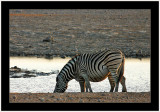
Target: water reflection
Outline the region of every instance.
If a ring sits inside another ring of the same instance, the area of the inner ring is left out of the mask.
[[[10,67],[17,66],[17,67],[30,70],[35,69],[38,71],[49,72],[51,72],[51,70],[60,70],[64,65],[66,63],[70,60],[70,58],[66,58],[64,59],[56,57],[57,58],[49,59],[42,58],[30,57],[10,57]]]

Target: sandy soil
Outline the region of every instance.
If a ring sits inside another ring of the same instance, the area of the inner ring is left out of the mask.
[[[10,103],[150,103],[151,101],[151,94],[150,92],[132,93],[134,92],[121,93],[123,92],[115,93],[106,93],[103,92],[99,93],[10,93],[10,99],[9,97]]]
[[[150,23],[151,19],[151,14],[150,10],[137,10],[139,9],[131,10],[86,10],[62,10],[64,9],[56,10],[21,10],[16,9],[14,10],[10,10],[9,22],[10,48],[10,56],[43,56],[47,55],[66,56],[73,56],[79,53],[91,53],[107,48],[116,48],[120,49],[125,53],[126,57],[149,57],[150,55],[151,30]],[[44,42],[44,40],[49,39],[51,40],[51,36],[54,42]]]

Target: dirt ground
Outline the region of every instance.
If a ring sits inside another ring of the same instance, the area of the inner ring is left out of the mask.
[[[47,55],[60,56],[73,56],[79,53],[92,53],[103,49],[110,48],[117,48],[121,50],[125,53],[126,57],[150,57],[150,51],[151,45],[150,47],[151,37],[151,11],[146,9],[123,9],[119,10],[115,9],[90,9],[92,10],[84,9],[75,9],[77,10],[71,9],[66,10],[60,9],[40,10],[22,9],[24,10],[18,9],[10,9],[9,23],[10,49],[10,56],[43,56]]]
[[[145,92],[135,93],[131,92],[121,93],[123,92],[115,93],[106,93],[103,92],[99,93],[10,93],[10,99],[9,97],[10,103],[150,103],[151,101],[151,93],[149,92]]]

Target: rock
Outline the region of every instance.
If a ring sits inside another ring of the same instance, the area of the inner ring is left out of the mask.
[[[21,72],[25,72],[29,70],[21,68]]]
[[[63,55],[59,56],[64,59],[66,57]]]
[[[19,78],[23,77],[26,73],[15,73],[11,76],[9,77],[11,78]]]
[[[36,73],[36,76],[49,76],[50,74],[50,73],[38,72],[40,73]]]
[[[36,73],[38,71],[34,69],[29,72],[33,73]]]
[[[37,58],[41,58],[42,56],[41,55],[37,55]]]
[[[67,97],[69,97],[68,93],[66,96]]]
[[[106,95],[102,93],[101,96],[105,96]]]
[[[12,67],[10,69],[11,72],[20,72],[22,70],[16,66]]]
[[[54,95],[49,98],[54,98],[55,96]]]
[[[73,98],[69,97],[68,98],[69,100],[73,100]]]
[[[51,41],[50,37],[45,37],[47,38],[43,39],[43,42],[50,42]]]
[[[80,98],[79,103],[83,103],[83,100],[81,99]]]
[[[53,59],[53,55],[51,54],[45,54],[45,58],[48,59]]]
[[[52,71],[51,74],[59,74],[59,70],[50,70]]]
[[[24,78],[36,77],[36,74],[27,74],[23,75],[23,79]]]
[[[99,99],[96,101],[101,102],[101,100]]]
[[[13,99],[16,100],[16,96],[13,96]]]
[[[55,102],[59,101],[57,99],[53,99],[54,103]]]
[[[44,101],[46,100],[43,98],[38,99],[43,102]]]
[[[24,73],[28,74],[32,73],[31,72],[27,70],[28,71],[24,71]]]
[[[9,72],[10,76],[14,74],[16,72],[10,72],[12,71]]]

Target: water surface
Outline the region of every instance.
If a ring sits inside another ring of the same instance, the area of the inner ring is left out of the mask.
[[[145,58],[141,60],[137,59],[129,58],[125,60],[125,70],[124,75],[126,78],[126,85],[128,92],[149,92],[150,90],[150,60],[149,58]],[[26,93],[30,92],[35,93],[50,93],[54,90],[56,82],[56,78],[57,74],[53,74],[49,76],[43,76],[28,78],[10,78],[10,92]],[[66,59],[58,58],[54,58],[49,60],[44,58],[28,57],[10,57],[10,67],[17,66],[21,68],[31,70],[35,69],[38,71],[46,72],[50,72],[53,70],[61,70],[64,65],[71,59],[69,58],[64,58]],[[91,85],[93,92],[109,92],[110,88],[110,86],[108,78],[100,82],[91,82]],[[66,92],[80,92],[80,87],[78,82],[74,80],[71,80],[68,85],[68,90],[67,88]],[[120,84],[119,88],[119,92],[123,91],[122,90],[122,86]]]

